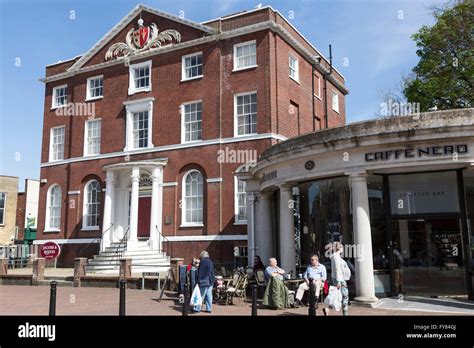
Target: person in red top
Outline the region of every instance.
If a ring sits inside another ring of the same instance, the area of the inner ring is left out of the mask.
[[[188,274],[193,267],[197,270],[199,266],[200,262],[200,259],[195,257],[192,262],[187,265],[187,267],[186,272],[187,270]]]

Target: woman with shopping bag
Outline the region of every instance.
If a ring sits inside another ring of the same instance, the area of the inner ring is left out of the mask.
[[[348,316],[348,307],[349,297],[347,283],[346,281],[350,279],[351,272],[346,262],[342,259],[341,255],[343,250],[343,245],[339,242],[335,242],[333,245],[333,252],[331,256],[331,279],[333,286],[330,287],[327,299],[328,308],[323,308],[323,313],[327,316],[332,308],[339,310],[342,305],[342,311],[344,316]],[[333,295],[331,295],[331,287]]]
[[[201,310],[201,306],[202,302],[205,302],[206,308],[205,312],[212,313],[212,295],[213,285],[215,280],[214,269],[214,265],[212,260],[211,260],[207,251],[202,251],[200,255],[200,264],[198,269],[197,284],[193,291],[193,295],[191,298],[191,302],[196,292],[196,305],[192,303],[190,304],[194,306],[193,309],[193,313],[199,313]],[[198,290],[199,292],[199,297],[197,295]]]

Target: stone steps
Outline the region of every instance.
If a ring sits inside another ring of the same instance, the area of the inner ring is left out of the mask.
[[[133,258],[135,256],[152,256],[167,257],[165,253],[160,253],[147,249],[149,250],[145,250],[141,251],[140,250],[132,251],[125,251],[122,253],[122,257],[129,257]],[[115,258],[117,254],[118,253],[114,252],[113,252],[106,251],[102,252],[98,255],[94,255],[94,259],[101,258]]]
[[[167,272],[170,267],[170,257],[163,253],[155,250],[151,250],[145,242],[140,242],[135,250],[125,250],[125,245],[118,243],[113,243],[103,251],[100,252],[99,255],[94,255],[94,259],[89,259],[86,268],[86,273],[114,273],[118,272],[120,263],[117,257],[117,251],[121,252],[121,258],[126,258],[131,259],[132,267],[132,273],[139,272]]]
[[[133,266],[132,269],[132,274],[136,273],[147,272],[159,272],[162,274],[166,274],[170,268],[169,265],[165,266],[156,266],[148,265],[146,266]],[[94,270],[88,271],[88,273],[105,274],[113,273],[117,274],[119,270],[119,266],[114,266],[110,265],[112,266],[100,266],[94,267]]]
[[[132,259],[132,266],[139,265],[149,265],[147,264],[156,265],[169,265],[170,263],[168,259],[162,259],[142,258],[136,258]],[[118,266],[119,264],[120,263],[115,260],[91,260],[88,264],[88,266],[115,265]]]

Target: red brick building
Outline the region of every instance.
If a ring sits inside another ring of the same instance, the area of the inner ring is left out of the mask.
[[[59,265],[71,266],[73,257],[90,257],[101,249],[111,251],[125,238],[128,251],[156,252],[189,260],[205,248],[218,263],[233,263],[235,246],[246,246],[246,210],[245,187],[234,175],[246,162],[253,161],[267,148],[288,138],[323,128],[345,125],[345,94],[344,79],[334,68],[329,75],[329,63],[281,14],[270,7],[240,13],[201,23],[192,22],[139,4],[84,55],[46,67],[45,98],[38,233],[36,242],[40,244],[47,240],[56,240],[63,245]],[[327,112],[324,106],[327,95]]]

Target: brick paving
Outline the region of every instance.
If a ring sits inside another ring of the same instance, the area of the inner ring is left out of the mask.
[[[56,311],[57,315],[118,315],[119,289],[113,288],[89,288],[57,287],[57,302]],[[49,286],[25,286],[9,285],[0,287],[0,299],[2,315],[47,315],[49,306]],[[166,292],[162,301],[158,302],[159,292],[151,290],[137,290],[127,289],[126,298],[126,315],[181,315],[181,305],[177,302],[176,294],[172,292]],[[409,310],[401,310],[382,308],[371,308],[355,306],[350,306],[350,315],[372,315],[376,316],[397,315],[454,315],[450,312],[440,312]],[[251,304],[240,305],[236,299],[236,304],[227,306],[223,305],[214,305],[212,314],[205,313],[195,314],[200,316],[215,315],[251,315]],[[274,310],[259,308],[258,315],[307,315],[308,307],[294,309]],[[330,315],[341,315],[341,312],[332,311]],[[323,315],[320,306],[316,315]]]
[[[59,278],[74,277],[74,268],[61,268],[45,267],[44,277],[55,277]],[[19,275],[32,275],[34,269],[30,268],[16,268],[14,269],[8,269],[8,274]],[[106,277],[116,277],[120,274],[118,270],[114,273],[106,274],[98,273],[87,273],[87,276]],[[132,272],[132,276],[141,278],[142,274],[141,272]],[[166,272],[162,272],[162,278],[166,276]]]

